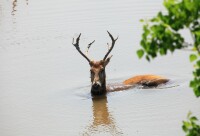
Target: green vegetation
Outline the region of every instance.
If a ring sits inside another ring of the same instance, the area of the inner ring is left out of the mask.
[[[194,93],[198,98],[200,95],[200,0],[164,0],[164,5],[167,11],[166,13],[159,12],[155,17],[149,20],[140,20],[144,23],[143,28],[142,41],[141,39],[140,45],[143,47],[136,52],[139,58],[144,57],[149,61],[155,58],[159,55],[165,55],[169,52],[173,52],[178,49],[186,48],[192,51],[190,57],[189,55],[190,62],[194,64],[193,79],[190,83],[190,87],[193,88]],[[182,127],[186,134],[186,136],[200,136],[200,125],[197,124],[197,118],[193,116],[191,118],[191,113],[189,113],[187,121],[183,121],[183,125]],[[191,35],[193,42],[190,44],[187,43],[179,31],[185,29],[189,31]]]
[[[140,20],[144,23],[143,30],[142,39],[140,43],[142,48],[137,51],[138,58],[142,58],[144,55],[148,61],[158,56],[158,54],[165,55],[169,52],[173,52],[178,49],[191,48],[192,53],[189,57],[190,61],[194,64],[194,69],[193,73],[194,79],[190,83],[190,87],[192,87],[195,94],[198,98],[200,95],[200,0],[164,0],[164,5],[168,11],[165,14],[161,12],[158,13],[157,16],[149,20]],[[186,43],[184,38],[179,31],[183,29],[187,29],[191,34],[194,43],[190,44]]]
[[[194,116],[191,116],[191,112],[189,112],[187,118],[187,120],[185,121],[183,121],[183,123],[182,127],[186,134],[186,136],[200,136],[200,126],[198,125],[197,124],[198,119]]]

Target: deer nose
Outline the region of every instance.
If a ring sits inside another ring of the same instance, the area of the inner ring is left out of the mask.
[[[96,83],[94,83],[93,86],[96,90],[97,89],[100,87],[100,84]]]

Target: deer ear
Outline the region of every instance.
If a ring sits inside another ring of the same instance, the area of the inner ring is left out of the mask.
[[[107,58],[104,62],[104,66],[105,68],[108,63],[109,63],[112,56],[111,54],[111,56]]]

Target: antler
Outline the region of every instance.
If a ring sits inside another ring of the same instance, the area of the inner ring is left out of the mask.
[[[116,41],[117,41],[118,37],[115,39],[113,37],[110,33],[111,32],[107,31],[112,41],[112,45],[111,46],[108,50],[108,51],[104,57],[103,60],[105,61],[107,57],[110,53],[112,50],[114,46]]]
[[[72,43],[81,55],[90,63],[91,60],[86,56],[88,55],[86,55],[80,50],[79,43],[80,38],[81,34],[82,33],[80,33],[76,40],[76,43],[74,43],[74,37]],[[90,47],[95,41],[95,40],[88,45],[87,54]]]

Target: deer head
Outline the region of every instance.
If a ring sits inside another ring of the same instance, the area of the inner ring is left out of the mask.
[[[109,58],[108,56],[112,50],[118,37],[115,40],[112,35],[107,31],[112,41],[112,43],[110,47],[108,43],[109,48],[108,51],[102,60],[98,61],[92,60],[88,57],[88,53],[89,49],[91,46],[95,41],[95,40],[89,44],[88,45],[86,52],[86,54],[85,54],[80,50],[79,43],[80,38],[81,34],[77,37],[75,44],[74,42],[74,38],[72,43],[80,54],[88,61],[90,66],[91,80],[91,91],[92,95],[100,95],[106,93],[106,74],[105,69],[108,63],[109,63],[112,56],[112,54]]]

